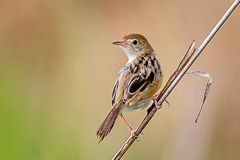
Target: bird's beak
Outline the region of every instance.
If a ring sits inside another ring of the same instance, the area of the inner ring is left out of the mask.
[[[112,42],[112,44],[117,45],[124,47],[127,47],[127,44],[123,41],[125,40],[120,40],[122,41],[116,41]]]

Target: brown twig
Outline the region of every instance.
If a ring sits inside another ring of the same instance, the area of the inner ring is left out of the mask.
[[[158,98],[157,98],[159,106],[160,105],[161,105],[177,84],[201,53],[203,50],[214,36],[234,10],[240,2],[240,0],[235,0],[234,2],[227,11],[203,42],[199,48],[195,51],[195,44],[194,40],[193,42],[189,48],[183,59],[180,63],[179,66],[169,79],[167,83],[161,92]],[[148,109],[148,113],[136,130],[136,135],[138,136],[143,130],[149,122],[157,110],[154,106],[154,104]],[[133,143],[136,139],[136,137],[132,136],[131,135],[115,155],[112,160],[117,160],[121,159],[121,158]]]

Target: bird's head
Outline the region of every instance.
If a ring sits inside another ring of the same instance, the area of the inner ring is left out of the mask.
[[[118,45],[123,49],[127,56],[130,62],[136,58],[140,56],[142,56],[146,54],[153,54],[154,52],[153,48],[152,48],[147,39],[143,36],[139,34],[131,34],[124,36],[124,38],[120,41],[115,41],[111,44]]]

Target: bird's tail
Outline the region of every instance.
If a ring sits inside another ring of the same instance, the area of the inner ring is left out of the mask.
[[[100,140],[99,143],[108,135],[113,127],[118,116],[122,107],[122,105],[116,105],[118,106],[114,106],[109,113],[105,119],[99,127],[96,134],[97,138],[101,139]]]

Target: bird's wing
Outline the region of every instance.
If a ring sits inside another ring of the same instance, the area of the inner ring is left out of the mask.
[[[112,94],[112,107],[113,107],[118,103],[121,101],[123,101],[123,105],[125,103],[124,98],[123,100],[124,94],[124,92],[128,85],[129,80],[131,76],[131,73],[129,71],[129,66],[127,65],[123,67],[119,72],[117,78],[115,82],[114,88]]]
[[[147,60],[143,59],[140,60],[136,59],[133,63],[126,66],[122,69],[119,71],[117,79],[115,83],[114,89],[112,95],[112,106],[113,106],[121,100],[125,102],[129,102],[131,105],[135,103],[143,98],[149,98],[147,97],[140,97],[144,94],[141,94],[147,90],[145,89],[149,89],[148,86],[154,81],[155,77],[155,71],[153,66]]]
[[[135,67],[136,69],[133,69],[133,71],[135,70],[135,72],[133,72],[130,80],[128,84],[128,88],[125,90],[124,99],[127,100],[130,104],[135,104],[135,103],[145,97],[139,96],[142,95],[141,93],[145,92],[148,87],[153,81],[155,77],[155,74],[153,73],[151,68],[147,66],[143,65],[143,63]]]

